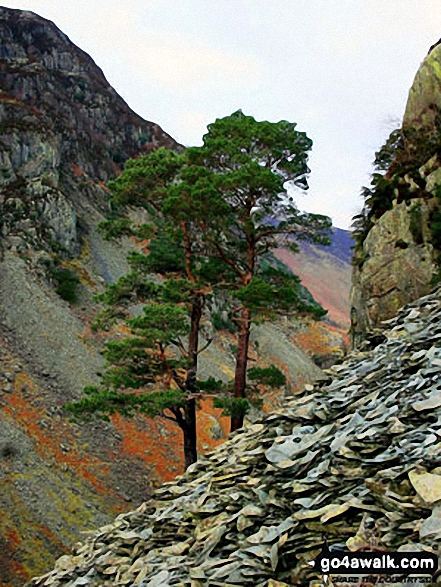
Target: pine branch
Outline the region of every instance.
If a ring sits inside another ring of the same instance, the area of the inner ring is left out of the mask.
[[[211,344],[213,341],[213,339],[211,338],[209,339],[208,339],[206,344],[200,349],[197,352],[198,355],[205,351]]]

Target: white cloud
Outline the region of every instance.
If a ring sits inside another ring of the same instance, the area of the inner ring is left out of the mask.
[[[359,194],[361,186],[367,183],[373,157],[389,132],[387,117],[402,117],[409,88],[420,63],[430,47],[441,35],[441,0],[242,0],[77,0],[73,2],[58,0],[3,0],[2,5],[34,11],[54,21],[76,44],[89,53],[103,70],[108,80],[132,107],[148,120],[153,120],[184,144],[199,144],[207,124],[240,108],[259,119],[296,121],[314,140],[311,162],[311,192],[300,204],[337,218],[337,224],[348,226],[350,218],[360,206]]]
[[[246,55],[219,49],[184,36],[164,36],[160,37],[147,35],[142,38],[138,37],[128,43],[125,50],[133,73],[145,75],[149,80],[171,90],[179,90],[185,92],[191,89],[192,92],[225,85],[232,86],[244,86],[251,87],[259,81],[260,77],[259,68],[255,60]]]

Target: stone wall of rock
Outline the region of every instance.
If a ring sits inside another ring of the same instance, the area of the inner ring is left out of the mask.
[[[160,128],[136,115],[111,87],[94,61],[67,38],[54,24],[30,12],[0,7],[0,486],[0,585],[19,585],[74,543],[85,526],[108,519],[127,505],[127,499],[139,502],[149,496],[153,468],[125,443],[125,437],[162,437],[160,427],[130,427],[103,424],[81,427],[71,424],[61,410],[68,398],[78,397],[84,386],[95,381],[104,361],[88,335],[95,306],[93,298],[105,282],[112,282],[128,270],[126,258],[130,242],[108,243],[95,230],[108,211],[104,182],[114,178],[127,158],[161,145],[179,150],[180,146]],[[78,303],[75,307],[57,295],[48,267],[55,263],[79,277]],[[179,466],[170,450],[170,467]]]
[[[416,171],[407,172],[404,168],[395,191],[395,199],[392,208],[373,220],[374,224],[357,254],[357,259],[353,269],[351,300],[351,328],[353,345],[357,346],[385,320],[393,317],[401,306],[429,292],[433,286],[439,267],[439,247],[434,247],[431,226],[434,214],[440,207],[439,188],[441,184],[441,157],[439,137],[441,120],[441,45],[435,44],[419,69],[410,90],[402,127],[405,137],[405,148],[414,152],[419,161],[425,147],[421,138],[426,136],[432,140],[427,157]],[[419,134],[416,140],[411,137]]]

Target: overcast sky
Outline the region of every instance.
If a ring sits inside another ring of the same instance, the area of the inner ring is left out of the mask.
[[[53,21],[103,69],[108,80],[135,111],[148,120],[155,122],[184,145],[200,145],[207,124],[240,108],[257,119],[275,121],[282,119],[298,123],[298,130],[305,131],[314,143],[310,159],[310,190],[297,198],[298,207],[331,216],[338,227],[349,228],[352,216],[361,208],[360,187],[368,183],[374,153],[402,117],[409,89],[415,74],[429,47],[441,37],[441,0],[44,0],[3,0],[2,6],[31,10]]]

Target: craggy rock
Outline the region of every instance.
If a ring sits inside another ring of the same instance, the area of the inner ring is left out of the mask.
[[[139,503],[148,497],[155,474],[139,439],[158,437],[165,442],[159,426],[142,422],[132,427],[99,423],[79,428],[70,423],[62,410],[63,403],[79,395],[85,385],[93,383],[104,363],[89,335],[94,306],[92,295],[127,271],[126,255],[131,243],[107,243],[96,232],[96,225],[105,218],[108,208],[104,182],[114,178],[127,158],[160,145],[180,150],[180,146],[160,128],[136,115],[109,85],[102,72],[88,55],[75,46],[54,24],[30,12],[0,7],[0,486],[0,585],[20,585],[73,545],[83,529],[108,520],[130,502]],[[75,308],[57,295],[47,269],[57,255],[79,278],[79,303]],[[170,450],[170,470],[180,470]],[[126,441],[137,434],[137,451]]]
[[[353,270],[351,300],[351,329],[353,346],[357,347],[382,321],[393,317],[401,306],[429,292],[433,286],[440,262],[440,250],[434,250],[431,226],[434,211],[440,209],[439,189],[441,185],[441,163],[438,152],[432,152],[425,163],[413,174],[403,172],[392,208],[376,219],[357,256],[358,260]],[[420,67],[410,90],[403,122],[403,129],[408,131],[407,149],[423,150],[422,136],[431,137],[432,142],[439,135],[441,119],[441,44],[435,44]],[[412,145],[412,133],[420,135],[419,143]]]
[[[158,146],[179,149],[179,145],[157,125],[147,122],[133,112],[109,84],[101,71],[89,56],[73,44],[53,23],[29,12],[0,7],[0,79],[0,205],[3,238],[17,234],[22,242],[15,238],[11,247],[21,250],[53,241],[74,254],[79,251],[78,217],[87,224],[87,217],[81,205],[83,200],[90,202],[99,209],[105,209],[105,194],[103,183],[113,178],[128,158]],[[27,225],[16,221],[22,218],[26,221]]]
[[[351,296],[351,313],[353,342],[356,347],[363,342],[370,332],[378,328],[381,322],[395,316],[400,307],[429,292],[432,287],[431,282],[435,266],[435,261],[428,228],[429,205],[424,199],[413,199],[408,205],[405,201],[399,204],[395,201],[393,209],[382,215],[373,226],[363,244],[364,263],[361,268],[354,266]],[[415,235],[412,231],[412,222],[417,208],[420,226],[418,242],[415,242]]]
[[[441,45],[438,41],[432,48],[420,67],[410,90],[403,121],[403,126],[408,126],[417,124],[425,126],[432,126],[436,112],[435,107],[441,108]]]

